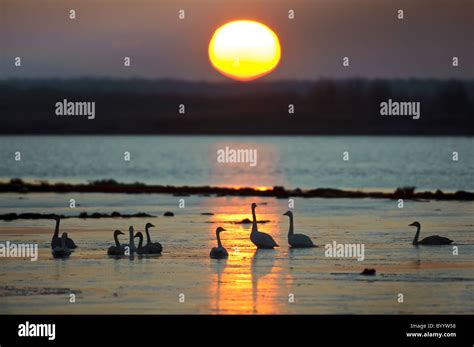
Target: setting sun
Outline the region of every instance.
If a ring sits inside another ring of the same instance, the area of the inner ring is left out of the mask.
[[[280,60],[281,54],[281,50],[279,40],[276,34],[268,27],[256,21],[244,20],[240,20],[227,23],[216,30],[209,44],[209,58],[213,66],[221,73],[228,77],[242,81],[248,81],[256,79],[269,73],[276,68]]]

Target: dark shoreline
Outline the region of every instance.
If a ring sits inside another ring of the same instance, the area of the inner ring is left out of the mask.
[[[114,218],[142,218],[157,217],[152,215],[141,212],[134,214],[122,214],[118,212],[112,212],[111,214],[99,213],[98,212],[89,214],[85,212],[82,212],[78,215],[71,216],[63,215],[52,214],[30,213],[12,213],[4,214],[0,215],[0,220],[7,221],[20,220],[18,219],[29,220],[49,219],[53,220],[58,216],[62,219],[76,218],[83,219],[91,219]]]
[[[367,198],[390,199],[429,200],[443,200],[474,201],[474,192],[458,191],[451,193],[445,193],[440,190],[434,191],[415,192],[415,187],[398,188],[393,192],[382,192],[356,191],[326,188],[303,190],[298,188],[290,190],[279,185],[267,190],[259,190],[252,188],[229,188],[206,186],[179,186],[148,185],[141,183],[120,183],[113,180],[105,180],[90,182],[86,184],[51,183],[43,182],[37,184],[25,182],[20,179],[13,179],[8,182],[0,183],[0,193],[91,193],[153,194],[169,194],[177,196],[201,195],[208,196],[251,196],[285,198],[295,197],[310,198]]]

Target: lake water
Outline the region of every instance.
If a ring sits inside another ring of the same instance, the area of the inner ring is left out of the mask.
[[[64,219],[60,231],[67,231],[80,247],[66,260],[52,259],[49,245],[54,226],[52,220],[0,222],[0,242],[35,243],[39,245],[39,261],[14,258],[0,258],[0,313],[209,313],[232,314],[236,313],[391,314],[402,313],[457,314],[474,312],[474,201],[406,201],[403,209],[398,208],[397,201],[380,199],[295,199],[295,230],[310,236],[320,248],[293,251],[287,245],[288,219],[282,215],[288,208],[288,200],[272,198],[199,196],[179,197],[163,194],[61,194],[49,193],[25,194],[3,193],[0,197],[0,214],[30,212],[76,215],[81,212],[126,213],[146,212],[156,217],[124,219]],[[33,137],[0,137],[0,174],[4,179],[19,178],[75,182],[111,178],[121,181],[179,185],[272,186],[394,189],[399,186],[410,185],[431,189],[473,191],[473,140],[469,138],[268,137],[251,138],[241,137]],[[112,233],[116,228],[126,232],[130,224],[142,231],[146,222],[153,222],[152,238],[163,243],[164,250],[161,256],[114,259],[106,256],[106,250],[113,242]],[[272,235],[280,245],[278,249],[257,251],[249,239],[250,227],[232,223],[251,216],[251,202],[258,202],[258,219],[271,221],[258,228]],[[223,165],[216,162],[216,150],[226,146],[258,149],[258,166],[250,167],[243,164]],[[326,257],[324,245],[332,242],[365,244],[365,260]],[[452,246],[415,247],[411,244],[415,231],[409,224],[416,219],[422,223],[421,237],[438,234],[455,240]],[[222,240],[230,255],[226,261],[210,260],[209,251],[215,244],[215,228],[223,225]],[[371,277],[359,275],[364,268],[376,268],[377,274]],[[13,161],[14,151],[22,151],[22,161]],[[122,155],[126,151],[131,152],[131,162],[125,162]],[[452,151],[459,151],[459,161],[452,162]],[[76,199],[77,209],[69,209],[70,198]],[[342,161],[342,153],[348,150],[350,161]],[[164,211],[174,211],[175,217],[163,217]],[[185,208],[178,208],[179,199],[185,198]],[[76,294],[76,303],[70,303],[70,293]],[[404,303],[398,302],[399,294],[404,294]],[[179,302],[180,294],[185,294],[185,302]],[[290,295],[294,295],[294,302],[289,302]]]
[[[161,194],[131,195],[127,194],[6,194],[2,197],[0,213],[29,211],[74,214],[80,211],[143,211],[158,216],[153,218],[83,220],[74,218],[62,221],[61,230],[67,231],[80,247],[66,260],[53,260],[49,247],[54,220],[0,222],[0,242],[39,243],[39,261],[13,258],[0,259],[0,313],[222,313],[315,313],[341,314],[370,313],[474,313],[474,203],[437,201],[425,202],[407,202],[405,209],[397,209],[395,201],[374,199],[295,199],[295,230],[309,235],[320,248],[293,251],[287,245],[288,219],[281,214],[288,209],[286,200],[271,198],[186,196],[186,208],[177,208],[177,197]],[[160,257],[108,258],[105,250],[113,244],[112,231],[118,228],[125,232],[131,224],[138,230],[143,230],[145,222],[151,222],[157,226],[151,230],[153,240],[161,241],[165,249]],[[258,218],[271,221],[260,226],[260,230],[270,233],[281,246],[275,250],[256,250],[249,240],[250,227],[231,223],[251,216],[250,203],[258,202]],[[453,239],[460,252],[454,256],[452,246],[412,247],[415,229],[407,225],[415,219],[422,223],[422,237],[437,234]],[[325,244],[333,243],[363,243],[365,247],[365,260],[325,257]],[[215,229],[223,225],[222,241],[230,255],[226,261],[209,259],[209,251],[215,244]],[[75,212],[66,207],[70,197],[75,197],[81,205]],[[365,268],[376,268],[376,276],[358,275]],[[69,293],[77,294],[76,304],[69,303]],[[170,210],[175,213],[175,217],[163,217],[163,212]],[[404,294],[404,303],[397,302],[399,293]],[[185,303],[178,302],[180,293],[185,295]],[[294,294],[295,302],[289,303],[289,294]],[[214,215],[200,215],[209,211]]]
[[[402,186],[415,186],[420,189],[463,190],[474,190],[472,175],[474,171],[474,138],[446,137],[291,137],[280,136],[270,137],[176,136],[22,136],[4,137],[0,138],[0,178],[5,179],[16,177],[56,181],[79,182],[102,179],[114,179],[121,182],[140,182],[152,184],[270,187],[278,184],[290,188],[313,188],[320,187],[362,189],[374,188],[392,190]],[[252,167],[248,164],[222,164],[217,162],[217,150],[227,147],[238,149],[257,149],[257,165]],[[15,162],[13,154],[19,150],[23,160]],[[124,161],[124,152],[130,152],[131,161]],[[458,152],[459,161],[452,161],[452,152]],[[349,151],[349,161],[342,160],[344,151]]]

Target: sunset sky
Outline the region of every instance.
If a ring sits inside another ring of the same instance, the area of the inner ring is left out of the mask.
[[[415,77],[426,78],[474,78],[474,0],[421,0],[391,1],[369,0],[242,0],[227,1],[209,0],[100,0],[0,0],[0,24],[1,54],[0,77],[136,77],[218,81],[227,79],[213,69],[208,58],[208,45],[214,30],[226,22],[237,19],[252,19],[264,23],[275,31],[281,41],[282,53],[280,66],[263,79],[303,79],[360,77],[403,78]],[[123,59],[126,55],[132,58],[132,68],[123,68]],[[22,68],[13,67],[14,56],[22,56]],[[401,21],[395,17],[398,8],[405,10],[405,19]],[[454,69],[450,63],[453,56],[459,56],[460,66]],[[350,68],[341,67],[344,55],[350,57]],[[178,20],[178,9],[186,10],[186,20]],[[71,8],[76,10],[77,18],[71,21],[68,16]],[[288,20],[288,9],[295,9],[295,20]]]

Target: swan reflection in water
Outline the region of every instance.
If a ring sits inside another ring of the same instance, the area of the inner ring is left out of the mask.
[[[229,259],[209,259],[212,276],[210,279],[210,302],[216,313],[226,314],[275,313],[278,309],[274,299],[279,296],[279,285],[270,274],[273,270],[276,255],[276,251],[270,250],[261,250],[255,251],[252,246],[245,248],[229,248]]]
[[[228,259],[224,258],[222,259],[218,259],[210,262],[213,270],[217,275],[216,282],[216,291],[215,296],[216,302],[215,306],[218,315],[220,312],[221,290],[222,278],[225,268],[227,264],[227,260]]]
[[[233,258],[233,252],[228,259],[210,259],[211,265],[211,270],[214,274],[211,279],[211,302],[217,314],[230,314],[271,313],[276,312],[277,308],[274,302],[274,297],[278,295],[278,284],[272,276],[269,276],[273,270],[276,252],[272,250],[257,250],[251,258],[246,256]]]
[[[259,295],[258,288],[259,281],[264,277],[272,272],[275,260],[275,250],[256,250],[251,260],[252,287],[252,295],[253,309],[253,313],[258,313],[258,299]]]
[[[202,208],[213,213],[211,220],[215,227],[222,226],[227,230],[222,232],[222,245],[227,249],[228,257],[224,264],[223,259],[209,259],[210,272],[209,285],[209,303],[213,310],[223,314],[251,314],[255,312],[270,314],[279,312],[281,303],[281,294],[286,292],[288,277],[282,279],[274,273],[282,270],[278,267],[273,265],[278,255],[277,250],[262,249],[257,252],[255,245],[250,239],[251,230],[253,223],[240,223],[244,219],[253,220],[249,207],[255,198],[230,198],[217,204],[206,205]],[[263,209],[261,219],[275,221],[281,216],[281,208],[277,205],[269,207],[264,201],[259,200],[255,202],[268,207]],[[278,223],[267,223],[264,230],[277,238],[281,229]],[[209,228],[209,241],[206,248],[209,250],[216,246],[216,229]],[[209,257],[209,251],[205,251]]]

